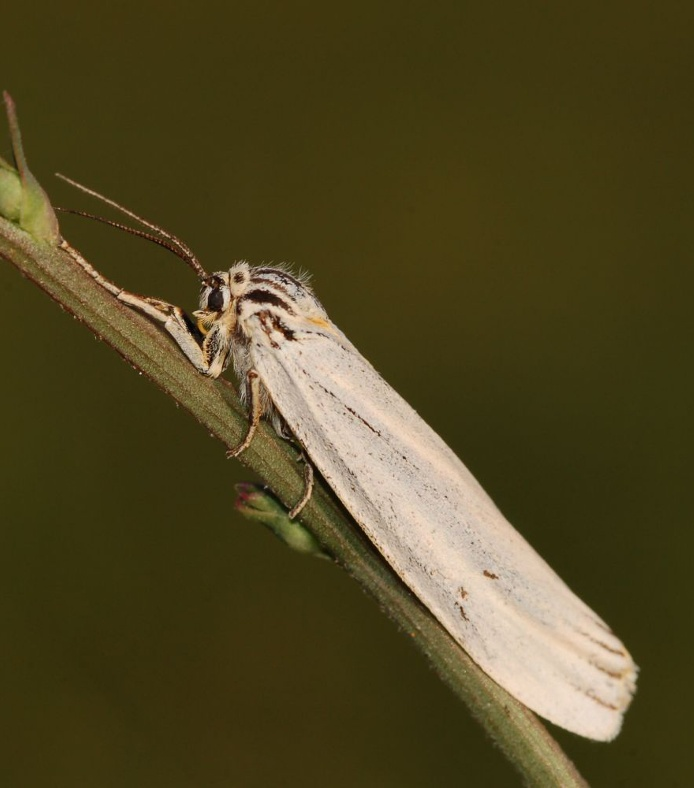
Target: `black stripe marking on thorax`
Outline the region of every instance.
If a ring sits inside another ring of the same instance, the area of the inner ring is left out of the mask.
[[[295,311],[286,300],[265,288],[259,288],[249,291],[239,298],[239,304],[245,301],[276,307],[285,311],[290,315],[294,315]]]

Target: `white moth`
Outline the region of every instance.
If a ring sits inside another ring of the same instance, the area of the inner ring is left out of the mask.
[[[250,432],[235,454],[249,445],[260,415],[268,416],[281,434],[290,433],[394,571],[483,670],[522,703],[554,724],[594,740],[612,740],[618,733],[635,689],[637,669],[625,647],[598,616],[583,603],[515,530],[452,450],[380,376],[331,320],[304,279],[278,268],[237,263],[228,270],[208,275],[182,241],[106,199],[165,238],[195,269],[202,281],[197,327],[177,306],[125,292],[99,274],[65,243],[72,256],[116,297],[162,324],[198,371],[215,378],[232,362],[241,383],[241,393],[252,415]]]

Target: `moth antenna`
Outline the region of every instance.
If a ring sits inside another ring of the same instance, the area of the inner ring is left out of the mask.
[[[174,254],[192,267],[202,280],[208,276],[202,269],[195,259],[193,260],[178,247],[171,243],[166,239],[154,234],[139,230],[112,220],[86,212],[74,209],[64,208],[57,206],[53,206],[54,210],[63,213],[67,213],[79,216],[103,223],[132,235],[143,238],[160,246],[166,249]]]
[[[177,237],[156,224],[147,220],[113,200],[88,187],[83,185],[60,173],[56,173],[57,177],[83,192],[101,201],[126,215],[154,232],[156,235],[146,233],[107,219],[83,212],[64,209],[59,209],[65,212],[72,213],[96,220],[156,243],[172,252],[185,261],[196,273],[202,280],[209,276],[190,247]]]

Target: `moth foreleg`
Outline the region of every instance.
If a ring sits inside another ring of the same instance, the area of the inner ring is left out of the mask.
[[[203,374],[217,377],[220,371],[216,358],[210,358],[203,348],[204,336],[186,316],[182,309],[159,299],[141,296],[123,289],[97,271],[78,251],[64,241],[60,245],[72,258],[81,267],[100,285],[124,304],[142,313],[162,326],[175,341],[197,371]]]
[[[204,375],[216,378],[225,367],[226,351],[224,356],[224,360],[220,363],[214,354],[211,358],[207,350],[204,336],[190,320],[181,308],[163,301],[148,297],[142,297],[122,290],[118,299],[160,323],[173,339],[197,371]]]

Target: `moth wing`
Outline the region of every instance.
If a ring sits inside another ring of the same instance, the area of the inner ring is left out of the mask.
[[[579,599],[509,523],[453,451],[383,379],[333,324],[293,326],[291,332],[256,330],[250,351],[253,364],[276,407],[317,468],[366,534],[404,582],[488,675],[536,713],[564,728],[593,739],[609,740],[616,736],[635,687],[636,667],[627,651],[602,620]]]

